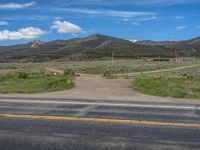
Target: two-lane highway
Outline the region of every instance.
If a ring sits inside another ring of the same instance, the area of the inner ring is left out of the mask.
[[[97,150],[112,149],[145,149],[149,150],[164,149],[169,150],[173,149],[182,150],[200,149],[200,109],[199,105],[191,104],[177,105],[168,103],[166,104],[162,103],[120,102],[106,102],[62,100],[54,100],[8,99],[0,98],[0,150],[30,150],[34,149],[41,150],[47,149],[48,150],[74,149],[81,150],[93,149]]]

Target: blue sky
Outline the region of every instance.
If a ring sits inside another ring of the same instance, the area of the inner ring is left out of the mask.
[[[188,39],[200,36],[200,0],[34,0],[0,0],[0,45],[8,45],[28,42],[35,39],[46,41],[58,39],[65,39],[88,36],[88,35],[98,33],[114,36],[126,39],[139,40],[158,40],[156,41],[172,39],[173,40],[181,40]]]

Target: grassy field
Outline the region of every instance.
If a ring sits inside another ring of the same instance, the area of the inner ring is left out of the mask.
[[[143,76],[136,75],[133,85],[134,89],[135,89],[146,94],[156,95],[161,96],[168,97],[183,98],[200,99],[200,65],[197,66],[181,68],[172,70],[157,72],[148,73]]]
[[[74,84],[71,77],[58,75],[46,76],[36,75],[35,73],[35,75],[20,77],[17,75],[1,76],[0,81],[0,93],[37,93],[48,92],[65,90],[73,87]]]
[[[60,75],[52,76],[53,71],[49,70],[59,70],[62,72],[65,68],[69,68],[75,71],[76,74],[98,74],[103,75],[106,70],[110,69],[112,74],[113,75],[106,78],[116,78],[116,74],[120,75],[121,73],[124,77],[128,77],[131,74],[136,77],[134,85],[136,90],[149,94],[155,95],[166,96],[178,97],[185,98],[199,98],[198,92],[200,93],[198,88],[199,86],[200,70],[200,60],[196,60],[192,59],[186,59],[186,61],[181,62],[153,61],[149,62],[142,60],[115,60],[113,64],[112,61],[84,61],[62,62],[56,62],[34,63],[0,63],[0,76],[11,76],[17,72],[25,72],[31,75],[26,79],[6,78],[0,80],[0,93],[32,93],[54,91],[62,90],[67,89],[73,86],[72,84],[66,84],[70,77],[64,77]],[[140,76],[141,71],[147,77]],[[199,66],[189,67],[194,65],[199,65]],[[51,74],[51,76],[46,76],[46,74]]]
[[[159,77],[178,77],[176,78],[181,77],[200,77],[200,64],[197,66],[189,67],[181,68],[177,68],[173,70],[159,71],[151,73],[147,73],[146,75],[151,75]]]
[[[14,72],[20,70],[25,70],[26,72],[41,71],[45,69],[46,68],[54,68],[58,69],[63,70],[66,68],[70,68],[74,70],[76,73],[91,74],[103,74],[104,72],[110,68],[114,74],[122,74],[140,72],[150,71],[164,69],[174,68],[184,66],[192,65],[196,64],[200,64],[200,60],[195,61],[191,59],[183,62],[174,62],[160,61],[162,62],[155,61],[149,62],[141,60],[117,60],[112,63],[112,61],[83,61],[63,62],[55,62],[35,63],[0,63],[0,74],[2,74],[10,72]]]
[[[181,77],[177,78],[178,77],[174,78],[156,77],[145,76],[141,77],[137,77],[134,81],[134,89],[135,89],[146,94],[156,95],[161,96],[168,97],[183,98],[187,98],[200,99],[200,77],[191,77],[185,78]]]

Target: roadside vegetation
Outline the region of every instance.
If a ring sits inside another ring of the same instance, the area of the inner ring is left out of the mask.
[[[73,81],[72,77],[68,76],[51,74],[50,73],[40,74],[38,72],[36,73],[31,73],[27,74],[26,72],[16,72],[14,73],[10,73],[5,75],[1,75],[0,78],[0,93],[39,93],[48,92],[65,90],[73,87],[74,84]]]
[[[117,78],[117,76],[113,74],[111,70],[109,69],[108,71],[107,69],[103,75],[104,78],[109,79],[113,79]]]
[[[156,95],[161,96],[168,97],[183,98],[200,99],[200,66],[196,67],[188,68],[177,70],[172,71],[149,74],[147,74],[143,76],[137,76],[134,80],[133,86],[135,90],[139,91],[146,94]]]
[[[135,77],[134,84],[133,84],[135,89],[141,92],[148,94],[163,96],[167,96],[183,98],[195,98],[200,99],[199,93],[200,83],[199,79],[200,77],[200,60],[198,59],[194,60],[193,58],[184,58],[185,60],[180,62],[158,61],[136,60],[95,61],[89,61],[53,62],[31,63],[0,63],[0,93],[30,93],[47,92],[64,90],[73,87],[73,80],[71,76],[76,76],[82,74],[96,74],[103,75],[107,79],[111,79],[119,77],[117,76],[122,76],[126,78]],[[21,72],[22,70],[25,74]]]

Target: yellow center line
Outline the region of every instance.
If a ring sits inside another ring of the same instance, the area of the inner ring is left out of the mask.
[[[55,116],[51,116],[33,115],[29,115],[11,114],[0,114],[0,117],[3,118],[9,118],[26,119],[40,119],[57,120],[74,121],[80,121],[93,122],[110,123],[117,123],[134,124],[152,125],[168,126],[172,126],[187,127],[200,127],[200,124],[194,123],[186,123],[168,122],[157,122],[153,121],[135,120],[130,120],[114,119],[96,118],[91,118],[73,117]]]

